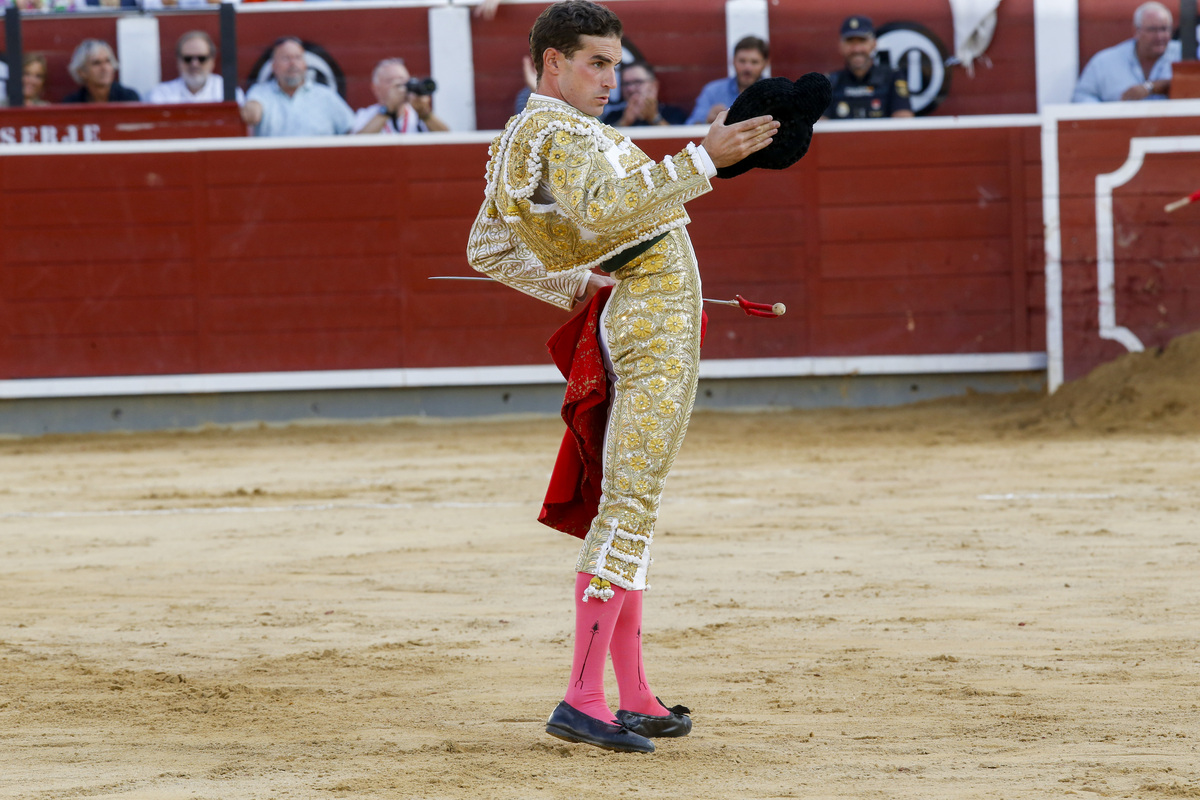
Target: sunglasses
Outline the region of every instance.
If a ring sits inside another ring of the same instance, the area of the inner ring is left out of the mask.
[[[180,60],[189,64],[201,64],[205,63],[213,57],[209,55],[181,55]]]

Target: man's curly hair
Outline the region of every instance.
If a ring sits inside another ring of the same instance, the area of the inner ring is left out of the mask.
[[[563,0],[546,8],[539,16],[532,27],[529,36],[530,52],[540,82],[543,71],[543,57],[546,49],[557,49],[569,58],[581,47],[581,36],[612,37],[621,37],[623,30],[620,20],[610,9],[588,0]]]

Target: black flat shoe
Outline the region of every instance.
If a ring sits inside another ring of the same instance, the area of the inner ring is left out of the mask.
[[[691,710],[680,704],[670,708],[668,714],[663,716],[646,715],[621,709],[616,712],[617,719],[629,730],[644,737],[680,737],[688,735],[692,728],[692,722],[689,716]],[[665,703],[656,697],[664,707]]]
[[[548,734],[566,741],[590,744],[604,749],[623,752],[654,752],[655,745],[647,738],[631,731],[621,724],[610,724],[584,714],[563,701],[559,703],[549,718],[545,729]]]

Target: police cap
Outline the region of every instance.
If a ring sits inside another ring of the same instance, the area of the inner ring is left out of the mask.
[[[868,16],[862,15],[853,15],[846,18],[842,24],[840,34],[842,39],[855,38],[865,38],[874,36],[875,31],[872,20]]]

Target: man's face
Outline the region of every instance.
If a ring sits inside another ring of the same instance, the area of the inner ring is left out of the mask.
[[[90,87],[108,87],[112,85],[115,79],[115,71],[111,54],[106,48],[96,47],[90,52],[80,71],[84,84]]]
[[[405,67],[395,64],[389,64],[379,69],[372,84],[372,89],[377,102],[386,105],[393,92],[403,93],[402,103],[407,100],[407,91],[405,87],[410,77],[410,73]]]
[[[559,51],[546,51],[555,53],[559,66],[557,83],[562,99],[580,111],[593,116],[598,116],[603,113],[610,92],[616,85],[616,68],[621,59],[621,43],[619,37],[600,37],[585,35],[580,37],[580,48],[568,59]]]
[[[756,49],[749,48],[735,51],[733,62],[739,88],[743,90],[759,80],[768,63],[766,58]]]
[[[854,36],[841,39],[840,51],[845,61],[846,68],[857,75],[865,74],[871,68],[873,61],[873,55],[876,45],[875,36]]]
[[[1156,60],[1163,55],[1170,41],[1172,21],[1171,16],[1160,9],[1150,8],[1142,16],[1141,26],[1135,27],[1135,48],[1139,58],[1148,60],[1152,59]]]
[[[189,89],[196,92],[205,85],[214,68],[215,60],[206,41],[198,37],[193,37],[184,42],[180,47],[180,52],[177,62],[180,75]]]
[[[303,48],[295,41],[286,41],[276,47],[272,56],[272,68],[273,74],[281,87],[294,90],[303,84],[306,78],[307,66],[305,61]]]
[[[638,66],[630,66],[623,68],[621,75],[621,91],[623,99],[628,102],[633,95],[644,95],[647,91],[656,88],[656,81],[644,67]]]

